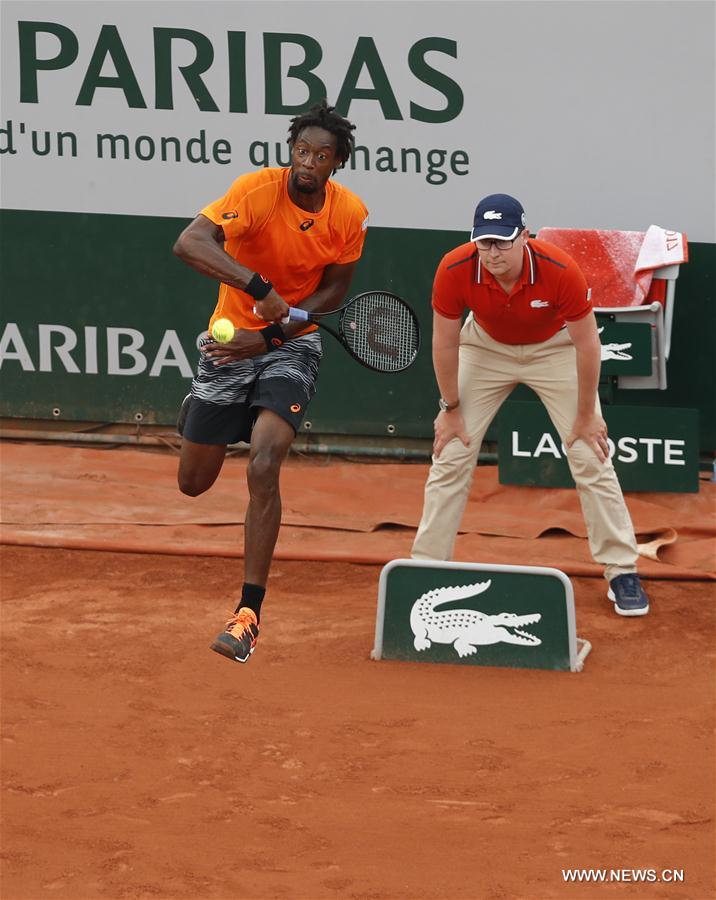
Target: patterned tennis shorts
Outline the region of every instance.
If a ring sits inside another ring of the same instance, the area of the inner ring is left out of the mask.
[[[315,331],[288,341],[278,349],[244,360],[240,360],[221,366],[215,366],[202,352],[191,388],[191,400],[182,435],[193,443],[219,445],[250,441],[251,433],[256,417],[262,408],[270,409],[291,425],[296,433],[300,428],[307,406],[314,395],[322,351],[321,336]],[[200,349],[208,342],[208,338],[200,341]]]

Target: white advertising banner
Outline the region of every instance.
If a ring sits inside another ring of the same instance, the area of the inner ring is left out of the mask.
[[[652,223],[687,233],[691,240],[714,241],[714,4],[706,2],[541,2],[451,2],[401,2],[397,0],[261,2],[112,2],[18,2],[2,1],[0,147],[2,207],[9,209],[189,217],[224,192],[235,176],[258,166],[288,164],[287,130],[290,118],[324,96],[356,125],[354,158],[338,176],[366,201],[373,226],[468,230],[477,198],[493,191],[518,195],[528,211],[528,225],[645,230]]]

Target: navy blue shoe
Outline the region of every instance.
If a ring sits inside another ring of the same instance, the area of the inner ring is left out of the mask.
[[[639,576],[635,573],[627,573],[615,577],[609,583],[608,598],[615,603],[615,613],[624,616],[643,616],[649,612],[649,603],[648,598],[642,586]]]

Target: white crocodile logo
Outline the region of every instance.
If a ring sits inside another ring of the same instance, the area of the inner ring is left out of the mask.
[[[629,361],[633,359],[632,355],[624,352],[632,348],[632,343],[619,344],[615,343],[602,345],[601,356],[602,361],[612,360]]]
[[[624,361],[629,361],[633,359],[633,355],[624,352],[632,348],[632,342],[620,344],[616,343],[601,344],[601,361],[615,360]],[[604,329],[603,327],[597,330],[600,335]]]
[[[461,586],[437,588],[423,594],[414,602],[410,615],[410,623],[414,636],[414,646],[417,651],[423,651],[431,647],[432,643],[452,644],[459,657],[463,657],[475,654],[479,645],[488,645],[501,642],[533,647],[541,644],[541,639],[517,627],[535,624],[541,620],[541,613],[522,615],[504,612],[489,615],[473,609],[456,609],[445,611],[436,611],[436,607],[456,600],[469,600],[488,590],[491,585],[490,581]]]

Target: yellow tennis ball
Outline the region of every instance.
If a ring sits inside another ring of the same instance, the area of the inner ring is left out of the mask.
[[[226,343],[232,340],[235,333],[235,329],[233,324],[228,318],[218,318],[213,324],[211,331],[213,339],[220,343]]]

